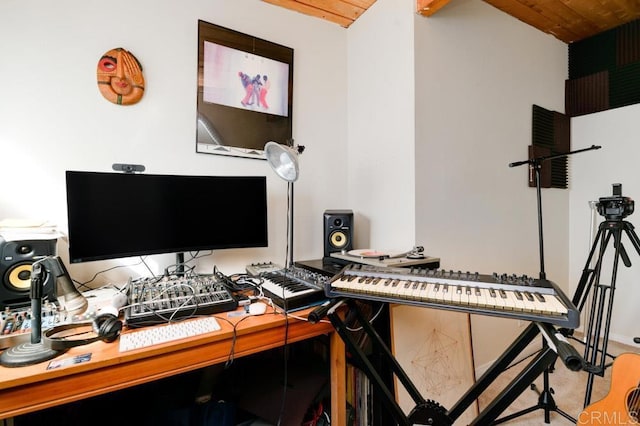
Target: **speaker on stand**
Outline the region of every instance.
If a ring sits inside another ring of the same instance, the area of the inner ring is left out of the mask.
[[[354,216],[352,210],[326,210],[324,213],[324,257],[329,258],[332,253],[353,250],[353,241],[354,231],[353,220]]]
[[[0,234],[0,309],[10,308],[25,307],[30,305],[30,295],[32,264],[39,259],[56,254],[57,239],[7,240]],[[56,294],[55,281],[49,276],[44,284],[43,293],[44,298],[50,301],[56,301]]]

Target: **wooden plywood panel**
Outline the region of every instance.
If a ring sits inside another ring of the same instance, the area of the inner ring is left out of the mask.
[[[403,305],[390,305],[392,348],[395,357],[424,398],[434,400],[449,410],[461,397],[475,381],[475,377],[472,350],[469,314],[465,313]],[[396,400],[407,415],[415,406],[415,402],[396,378]],[[473,404],[456,420],[455,424],[469,424],[478,414],[477,404]]]

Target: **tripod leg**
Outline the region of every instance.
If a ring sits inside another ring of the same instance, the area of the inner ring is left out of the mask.
[[[614,245],[619,255],[622,259],[625,266],[630,268],[631,262],[625,248],[621,241],[622,233],[622,228],[618,232],[614,232]]]
[[[585,391],[584,402],[585,408],[591,401],[593,379],[594,374],[603,372],[604,356],[605,352],[600,349],[601,345],[600,341],[602,330],[602,320],[604,313],[604,309],[607,298],[607,290],[614,287],[620,251],[621,241],[621,231],[620,222],[614,222],[606,221],[601,226],[607,226],[606,237],[603,234],[599,257],[596,263],[594,278],[596,282],[594,289],[594,295],[589,317],[585,338],[585,345],[584,358],[587,363],[588,379]],[[603,259],[611,236],[613,236],[614,240],[615,253],[612,273],[611,286],[610,288],[599,283],[600,279]],[[607,330],[610,320],[610,309],[608,309],[607,318]],[[608,305],[611,306],[611,298]],[[599,363],[602,367],[596,367]],[[606,348],[606,339],[604,342]]]
[[[632,224],[628,222],[624,222],[625,226],[624,229],[626,234],[629,238],[637,253],[640,255],[640,240],[636,233],[635,234],[634,228]]]
[[[630,223],[621,221],[607,221],[600,225],[607,227],[608,236],[613,236],[615,252],[611,274],[611,280],[609,286],[600,284],[600,274],[602,259],[606,250],[606,243],[601,247],[596,274],[597,282],[594,292],[593,304],[591,307],[586,338],[584,359],[587,363],[585,370],[589,373],[585,392],[584,403],[585,408],[591,403],[594,375],[603,376],[607,365],[607,356],[612,356],[607,353],[609,336],[619,261],[621,258],[626,267],[632,266],[622,242],[623,232],[628,236],[637,252],[640,254],[640,242]],[[603,241],[609,241],[608,237]]]
[[[595,238],[585,265],[580,279],[572,300],[572,303],[581,311],[585,303],[589,293],[589,289],[593,280],[593,275],[598,268],[591,268],[592,260],[598,246],[605,243],[604,234],[604,229],[603,224],[601,224]],[[599,258],[601,258],[602,252],[601,249]]]

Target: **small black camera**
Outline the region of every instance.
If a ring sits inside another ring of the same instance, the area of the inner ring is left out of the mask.
[[[112,165],[112,169],[115,171],[121,171],[125,173],[145,172],[145,167],[144,165],[132,164],[128,164],[116,163]]]
[[[618,183],[612,185],[613,187],[613,196],[609,197],[601,197],[596,205],[599,214],[609,220],[621,220],[634,212],[634,202],[631,198],[622,196],[622,185]]]

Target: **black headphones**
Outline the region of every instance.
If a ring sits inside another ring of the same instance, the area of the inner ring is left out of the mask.
[[[105,313],[98,315],[92,322],[72,323],[55,326],[47,330],[43,334],[43,345],[54,350],[66,350],[73,347],[85,345],[101,340],[109,343],[114,341],[118,338],[123,327],[123,323],[116,316],[111,313]],[[90,326],[97,336],[84,339],[77,339],[72,337],[87,334],[86,328]],[[64,331],[78,329],[76,333]]]

